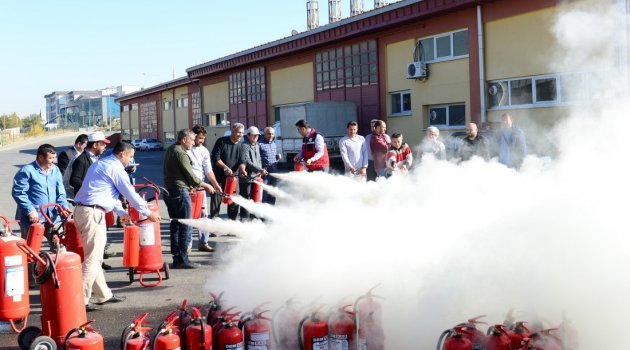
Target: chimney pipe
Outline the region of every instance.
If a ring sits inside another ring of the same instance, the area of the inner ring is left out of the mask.
[[[363,0],[350,0],[350,16],[353,16],[358,15],[364,12],[363,9]]]
[[[319,4],[318,0],[308,0],[307,3],[307,30],[311,30],[319,27]]]
[[[385,6],[389,4],[386,0],[375,0],[374,3],[374,8],[376,9]]]
[[[341,0],[328,0],[329,18],[329,23],[333,23],[341,20]]]

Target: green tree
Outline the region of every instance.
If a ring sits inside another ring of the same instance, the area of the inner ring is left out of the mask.
[[[10,115],[3,114],[0,118],[0,127],[2,127],[2,129],[5,129],[17,127],[21,127],[22,125],[22,121],[20,117],[15,112]]]
[[[36,125],[41,125],[41,121],[40,116],[39,114],[32,114],[22,120],[22,126],[31,129]]]

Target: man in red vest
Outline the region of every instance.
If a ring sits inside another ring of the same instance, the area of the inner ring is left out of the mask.
[[[309,172],[318,171],[329,172],[329,159],[328,152],[324,138],[322,135],[317,133],[315,129],[311,128],[309,124],[306,120],[299,120],[295,125],[299,134],[303,136],[303,142],[302,149],[293,159],[296,163],[303,160]]]

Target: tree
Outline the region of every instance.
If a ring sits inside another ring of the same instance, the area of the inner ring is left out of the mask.
[[[4,129],[13,128],[22,126],[22,121],[20,117],[15,112],[10,115],[3,114],[0,118],[0,126]]]
[[[22,120],[22,126],[31,129],[36,125],[41,125],[41,120],[39,114],[32,114]]]

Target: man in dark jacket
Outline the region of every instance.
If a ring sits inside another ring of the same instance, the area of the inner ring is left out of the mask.
[[[88,140],[87,145],[83,153],[76,158],[72,163],[70,171],[69,183],[72,187],[75,194],[78,192],[82,185],[89,166],[97,160],[104,151],[106,147],[110,142],[101,131],[97,132],[93,132],[88,135]]]
[[[236,175],[240,165],[243,163],[241,141],[244,131],[244,125],[240,123],[233,123],[230,135],[219,138],[216,142],[211,153],[211,162],[213,167],[213,171],[220,186],[225,189],[225,185],[227,178]],[[215,217],[219,214],[222,198],[216,195],[212,198],[211,205],[211,218]],[[234,203],[230,203],[227,209],[229,219],[235,220],[238,214],[239,206]]]
[[[473,156],[477,156],[487,160],[489,157],[489,150],[488,145],[484,136],[478,133],[478,129],[476,124],[471,122],[467,125],[466,130],[467,135],[463,139],[462,145],[459,150],[459,158],[463,161],[470,160]]]
[[[266,170],[262,168],[262,160],[258,140],[260,133],[258,128],[252,125],[247,131],[247,142],[242,144],[241,145],[243,156],[243,162],[240,167],[239,190],[240,195],[245,198],[251,199],[252,182],[259,176],[265,176],[268,174]],[[240,207],[240,214],[241,220],[246,220],[254,218],[244,207]]]
[[[66,150],[62,152],[58,155],[58,161],[57,165],[61,172],[62,176],[65,172],[70,162],[83,152],[85,148],[88,141],[88,135],[84,134],[80,134],[75,140],[74,145],[70,147]]]

